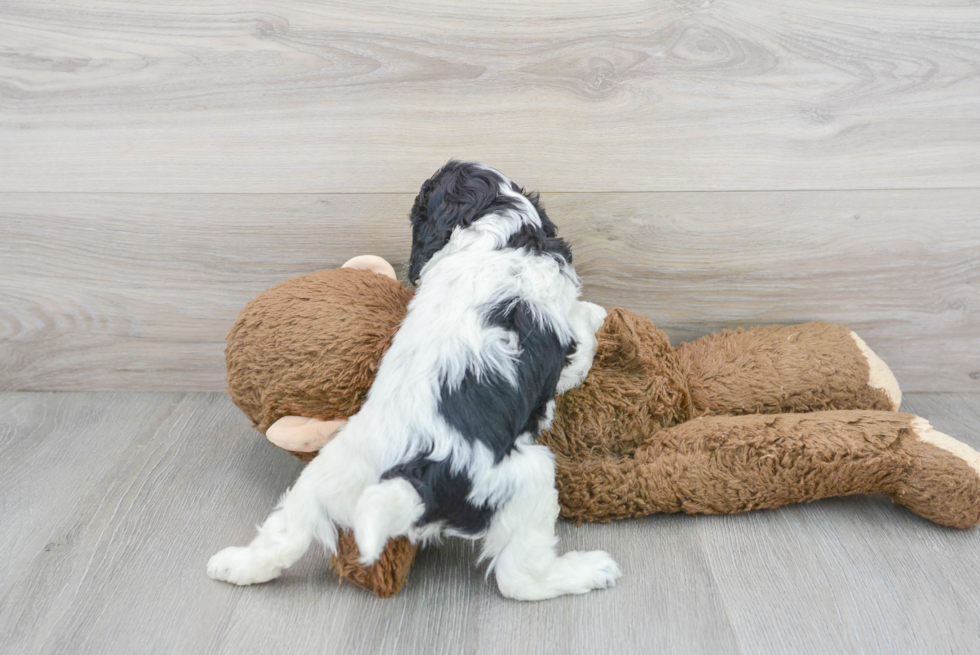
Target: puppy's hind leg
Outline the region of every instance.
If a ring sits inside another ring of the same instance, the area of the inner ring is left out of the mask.
[[[343,453],[342,445],[336,441],[328,444],[302,472],[293,488],[286,493],[279,505],[258,529],[258,534],[248,546],[226,548],[210,558],[207,567],[208,577],[240,585],[247,585],[265,582],[276,578],[305,554],[315,536],[333,553],[336,549],[335,514],[351,501],[346,494],[359,494],[369,482],[369,473]]]
[[[485,537],[481,559],[491,558],[490,568],[495,574],[499,589],[504,596],[520,600],[543,600],[567,594],[581,594],[592,590],[614,586],[621,573],[618,566],[608,553],[601,551],[582,552],[574,551],[557,556],[555,526],[559,513],[558,496],[554,483],[554,463],[552,455],[545,446],[535,444],[519,447],[510,454],[511,461],[502,463],[500,473],[517,483],[515,493],[495,514]]]
[[[208,562],[207,573],[209,577],[239,585],[247,585],[265,582],[278,577],[282,571],[292,565],[306,552],[313,538],[315,524],[319,519],[319,509],[311,479],[301,476],[294,487],[285,494],[279,505],[258,529],[258,534],[247,547],[229,547],[212,556]]]

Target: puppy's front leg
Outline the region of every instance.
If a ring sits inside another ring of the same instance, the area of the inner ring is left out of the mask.
[[[515,494],[495,515],[485,537],[482,559],[489,558],[500,590],[504,596],[520,600],[543,600],[567,594],[582,594],[594,589],[610,588],[622,574],[619,567],[609,554],[603,551],[580,552],[572,551],[560,556],[556,554],[557,538],[554,527],[559,513],[558,496],[554,483],[554,462],[552,454],[545,446],[534,444],[512,451],[503,475],[517,482]]]
[[[582,301],[577,301],[569,314],[569,320],[575,340],[574,351],[568,356],[566,365],[563,369],[558,384],[557,393],[561,394],[579,385],[586,377],[591,367],[598,344],[596,334],[603,324],[607,313],[605,309],[593,303]]]

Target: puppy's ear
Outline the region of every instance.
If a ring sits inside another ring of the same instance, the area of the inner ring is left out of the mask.
[[[415,200],[409,216],[412,227],[412,248],[409,263],[408,279],[413,285],[417,284],[421,270],[436,252],[443,247],[448,240],[448,236],[436,229],[435,222],[429,220],[428,209],[430,201],[443,169],[439,170],[434,176],[425,182]]]
[[[537,213],[540,219],[542,231],[545,237],[544,241],[543,250],[560,254],[568,263],[572,263],[572,253],[571,249],[565,241],[557,236],[557,227],[547,214],[537,192],[529,192],[522,188],[514,188],[527,198]]]
[[[541,225],[545,235],[550,238],[557,236],[557,228],[548,216],[542,203],[541,204],[539,193],[532,191],[527,191],[514,185],[516,191],[524,195],[534,208],[540,219]]]
[[[413,232],[413,245],[409,265],[409,279],[413,284],[417,283],[422,269],[432,256],[446,245],[455,229],[468,227],[482,216],[514,205],[513,199],[500,195],[501,176],[493,171],[472,163],[451,160],[424,183],[414,203],[410,216]]]

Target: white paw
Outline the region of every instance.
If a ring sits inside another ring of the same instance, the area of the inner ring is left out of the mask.
[[[533,573],[522,568],[512,569],[497,568],[497,580],[499,589],[504,596],[518,600],[535,601],[553,598],[567,594],[583,594],[593,590],[612,587],[621,576],[621,572],[618,566],[608,553],[601,551],[584,552],[571,551],[556,559],[546,571]]]
[[[279,576],[282,569],[269,559],[261,557],[259,553],[248,547],[229,547],[212,556],[208,562],[207,569],[207,574],[210,578],[238,585],[248,585],[266,582]]]
[[[607,315],[607,311],[602,307],[594,303],[586,301],[581,301],[580,306],[583,310],[587,310],[590,324],[593,333],[597,332],[602,326]]]
[[[569,573],[580,585],[580,591],[575,591],[571,593],[583,593],[595,589],[603,589],[615,586],[616,582],[622,575],[620,568],[611,556],[606,551],[571,551],[561,556],[561,560],[568,568]]]

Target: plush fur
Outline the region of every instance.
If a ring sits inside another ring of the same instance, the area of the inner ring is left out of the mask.
[[[553,424],[538,440],[555,452],[561,515],[572,520],[604,521],[659,512],[730,513],[855,493],[884,493],[926,519],[945,525],[966,528],[980,521],[980,456],[966,445],[923,428],[923,419],[894,412],[898,405],[846,327],[825,323],[750,329],[711,335],[676,348],[649,319],[618,307],[610,310],[600,330],[593,364],[583,384],[558,397]],[[331,269],[288,281],[258,296],[243,310],[227,344],[229,395],[262,432],[289,415],[341,420],[360,408],[381,355],[388,348],[412,293],[394,280],[365,270]],[[347,533],[333,562],[341,577],[388,597],[404,586],[415,549],[406,539],[391,539],[380,562],[361,567],[354,539]],[[306,460],[315,453],[291,451]]]
[[[537,202],[500,173],[479,164],[451,161],[424,184],[411,213],[413,244],[409,276],[420,285],[380,366],[363,406],[305,470],[247,548],[227,548],[209,561],[209,576],[239,585],[270,580],[301,557],[315,536],[331,551],[336,551],[337,527],[352,528],[363,565],[375,563],[390,538],[404,535],[414,542],[449,534],[483,539],[482,555],[505,597],[537,600],[614,585],[621,572],[605,552],[556,554],[555,522],[559,512],[553,457],[548,448],[536,443],[539,432],[550,427],[556,395],[578,385],[588,372],[596,347],[595,334],[606,312],[577,298],[580,292],[569,249]]]

